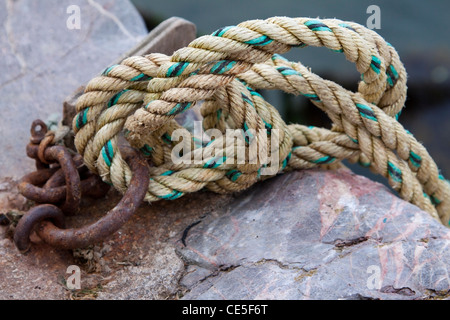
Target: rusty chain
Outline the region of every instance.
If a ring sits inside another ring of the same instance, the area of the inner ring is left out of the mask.
[[[27,251],[31,246],[30,235],[34,232],[46,242],[57,247],[68,248],[77,248],[84,247],[104,239],[122,226],[133,213],[143,200],[150,180],[147,165],[141,154],[133,149],[124,147],[123,155],[133,171],[130,190],[124,196],[118,205],[101,219],[92,225],[79,229],[64,229],[64,216],[78,213],[81,196],[89,196],[95,198],[102,198],[110,188],[98,175],[92,174],[84,164],[81,156],[67,148],[53,143],[53,136],[43,121],[35,120],[31,127],[31,138],[26,150],[27,156],[35,160],[36,166],[36,171],[26,175],[20,180],[19,192],[27,198],[36,202],[37,206],[28,211],[19,221],[15,229],[14,240],[17,247],[23,252]],[[153,30],[133,48],[117,59],[116,64],[120,63],[125,57],[143,55],[153,52],[159,52],[169,54],[191,42],[196,36],[196,26],[185,20],[174,17],[165,21]],[[74,141],[66,137],[64,141],[67,146]],[[167,37],[173,41],[166,41]]]
[[[38,205],[25,213],[16,226],[14,237],[14,243],[21,252],[27,252],[31,246],[30,235],[35,231],[44,242],[56,247],[68,249],[82,248],[103,240],[116,231],[130,218],[143,201],[149,182],[149,173],[147,161],[131,147],[123,147],[125,161],[129,164],[133,174],[130,187],[117,206],[111,210],[102,218],[93,224],[76,229],[65,229],[65,216],[77,214],[80,209],[80,203],[82,196],[89,196],[95,198],[102,198],[111,187],[104,183],[99,176],[93,174],[85,167],[81,156],[72,152],[67,148],[54,143],[54,132],[48,130],[44,122],[36,119],[31,125],[31,138],[26,150],[27,156],[35,160],[37,170],[24,176],[19,182],[19,192],[28,199],[37,203]]]

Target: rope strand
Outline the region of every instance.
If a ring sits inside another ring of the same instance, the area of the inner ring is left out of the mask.
[[[146,201],[151,202],[163,199],[172,200],[204,188],[217,192],[233,192],[243,190],[257,182],[285,171],[303,169],[319,166],[327,168],[341,166],[340,161],[346,159],[357,162],[386,177],[392,188],[398,191],[402,198],[418,206],[447,226],[450,218],[450,186],[440,174],[436,164],[426,150],[397,120],[406,99],[406,72],[395,49],[376,33],[358,24],[334,19],[323,19],[275,17],[265,20],[253,20],[220,29],[209,35],[198,38],[169,57],[161,54],[127,58],[120,64],[109,67],[99,76],[90,81],[83,96],[77,102],[78,113],[73,122],[73,128],[76,134],[75,145],[89,169],[123,192],[128,188],[132,173],[120,154],[120,137],[123,133],[130,144],[141,150],[153,164]],[[300,63],[288,61],[280,55],[294,47],[319,46],[341,53],[354,64],[361,75],[358,92],[353,93],[333,82],[320,78]],[[329,116],[333,123],[333,130],[286,124],[275,109],[258,93],[257,89],[274,89],[297,95],[303,95]],[[237,139],[230,145],[216,137],[206,144],[198,143],[199,138],[191,134],[186,142],[191,151],[182,156],[203,161],[188,163],[173,163],[172,154],[176,145],[171,137],[184,128],[174,120],[177,115],[202,102],[203,131],[216,130],[225,136],[227,128],[247,132],[242,146]],[[260,154],[278,155],[278,160],[261,161]],[[245,162],[239,163],[235,150],[244,150]],[[276,171],[266,175],[260,173],[271,166],[276,166]],[[254,143],[261,148],[256,150],[252,147]]]

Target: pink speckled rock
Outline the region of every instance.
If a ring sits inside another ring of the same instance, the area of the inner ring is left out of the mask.
[[[89,1],[71,0],[58,1],[52,0],[43,2],[35,0],[23,1],[0,1],[0,20],[2,24],[0,31],[0,44],[2,59],[0,59],[0,108],[4,121],[0,127],[0,148],[3,154],[0,163],[0,181],[4,177],[20,178],[25,170],[33,169],[34,162],[25,158],[25,147],[29,140],[31,122],[38,118],[45,121],[52,114],[61,112],[64,99],[80,86],[98,74],[124,53],[141,41],[147,34],[146,26],[136,9],[129,1],[119,1],[93,0]],[[71,18],[70,9],[73,5],[80,9],[80,29],[69,29],[65,23]]]
[[[189,230],[189,234],[183,242],[178,242],[178,253],[189,263],[188,272],[181,281],[189,290],[183,298],[190,299],[405,299],[446,298],[449,292],[448,268],[450,260],[450,230],[441,225],[420,209],[396,197],[383,186],[344,170],[329,172],[317,170],[310,170],[286,174],[259,184],[239,196],[224,210],[225,214],[207,216]]]

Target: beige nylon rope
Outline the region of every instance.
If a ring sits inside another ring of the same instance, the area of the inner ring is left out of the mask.
[[[450,185],[440,174],[436,164],[426,150],[396,119],[406,101],[406,72],[395,49],[376,33],[356,23],[325,19],[275,17],[265,20],[254,20],[217,30],[214,34],[197,38],[188,47],[180,49],[170,57],[160,54],[131,57],[105,70],[102,75],[91,80],[77,103],[78,115],[74,118],[75,143],[87,166],[123,193],[130,183],[131,171],[122,158],[118,147],[120,134],[124,132],[131,145],[140,149],[153,163],[146,200],[150,202],[162,199],[175,199],[185,194],[207,188],[216,192],[231,192],[244,190],[259,180],[270,177],[259,175],[263,165],[248,142],[245,146],[247,162],[236,165],[235,145],[225,145],[221,139],[216,139],[204,146],[197,146],[194,139],[190,140],[193,158],[205,159],[202,163],[186,164],[173,164],[171,153],[176,144],[171,138],[174,131],[182,128],[173,118],[202,100],[203,130],[216,129],[225,134],[225,129],[241,129],[255,134],[251,139],[270,153],[279,152],[278,172],[315,167],[337,167],[342,159],[363,163],[374,171],[386,177],[393,189],[397,190],[402,198],[418,206],[447,226],[450,216]],[[354,63],[362,78],[356,93],[351,92],[332,82],[321,78],[299,63],[290,62],[279,55],[293,47],[322,46],[337,52],[342,52],[348,60]],[[287,125],[273,106],[266,102],[256,89],[278,89],[295,95],[302,94],[328,115],[334,124],[332,130],[296,125]],[[279,145],[272,145],[268,136],[279,129]],[[211,151],[223,150],[222,157],[211,158]]]

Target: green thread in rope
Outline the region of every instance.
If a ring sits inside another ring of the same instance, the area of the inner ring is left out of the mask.
[[[339,23],[341,24],[337,24],[340,26],[348,29],[354,32],[356,32],[356,30],[352,27],[346,23]]]
[[[243,100],[244,101],[248,103],[256,110],[256,109],[251,99],[243,93],[241,93]],[[270,135],[271,133],[272,127],[273,126],[261,117],[261,120],[264,122],[266,130],[268,131],[267,134]],[[252,89],[250,90],[249,90],[252,96],[254,95],[262,97],[261,95]],[[248,130],[248,127],[246,127],[246,130]],[[245,126],[247,125],[245,124],[244,124]],[[248,89],[250,89],[249,87]]]
[[[180,76],[188,65],[189,65],[189,62],[181,62],[173,64],[171,67],[170,66],[166,74],[166,77],[173,77]]]
[[[87,114],[89,110],[89,108],[87,108],[83,110],[77,115],[76,121],[75,121],[77,129],[81,129],[87,122]]]
[[[295,75],[302,76],[301,73],[291,68],[285,67],[277,67],[276,69],[284,76]]]
[[[147,74],[142,73],[137,76],[136,76],[129,80],[132,82],[141,81],[147,81],[152,79],[152,77],[150,76],[145,75]]]
[[[254,107],[253,101],[247,96],[243,93],[241,93],[241,96],[243,100],[244,101],[249,104],[253,107]]]
[[[108,167],[111,167],[113,158],[114,156],[114,152],[111,141],[109,140],[104,146],[101,151],[103,156],[103,158]]]
[[[381,61],[378,57],[374,56],[372,56],[371,64],[370,65],[373,71],[374,71],[378,74],[380,73]]]
[[[192,103],[193,102],[185,102],[181,103],[178,103],[171,111],[166,114],[168,115],[176,115],[182,113],[191,107]]]
[[[273,61],[280,60],[287,62],[289,62],[289,60],[283,56],[279,54],[275,53],[276,54],[273,54],[271,58]]]
[[[336,158],[328,155],[329,156],[325,156],[320,158],[316,160],[312,160],[313,163],[320,164],[328,164],[333,162],[337,159]]]
[[[387,77],[387,81],[390,86],[393,87],[396,83],[399,77],[399,76],[396,70],[393,65],[390,65],[386,70]]]
[[[319,97],[315,94],[306,94],[302,93],[303,96],[313,101],[318,102],[322,102]]]
[[[173,174],[175,172],[173,171],[169,170],[161,174],[159,175],[161,176],[169,176]]]
[[[257,96],[263,99],[264,99],[262,95],[253,89],[249,87],[247,87],[247,88],[251,94],[253,96]]]
[[[116,65],[113,65],[105,69],[102,73],[103,76],[108,76],[111,71],[112,70],[116,67],[120,65],[114,64]]]
[[[433,195],[432,196],[431,194],[430,199],[433,205],[435,205],[435,206],[440,204],[441,202],[441,200],[440,200],[436,197]]]
[[[365,118],[375,121],[378,121],[373,111],[369,106],[357,103],[356,106],[359,111],[360,115]]]
[[[421,165],[422,158],[418,155],[412,151],[410,151],[410,155],[409,159],[412,164],[416,167],[419,168]]]
[[[305,22],[305,24],[310,30],[315,31],[325,31],[332,32],[332,30],[326,25],[325,24],[318,20],[308,20],[310,21]]]
[[[292,152],[290,152],[287,157],[283,160],[281,168],[281,170],[284,170],[289,162],[291,158],[292,154]]]
[[[235,27],[236,26],[226,26],[228,27],[224,27],[212,33],[212,36],[216,36],[221,37],[229,30]]]
[[[125,89],[116,94],[109,100],[108,105],[107,103],[108,108],[112,107],[112,106],[117,104],[120,97],[126,92],[130,90],[126,89]]]
[[[262,167],[257,170],[257,179],[260,179],[261,173],[261,169],[267,167],[267,165],[263,165]]]
[[[402,109],[395,115],[395,118],[397,121],[402,113],[402,110],[404,109]],[[412,133],[407,130],[405,130],[407,133],[412,135]]]
[[[150,156],[152,151],[153,151],[153,148],[146,144],[139,150],[146,156]]]
[[[164,133],[161,137],[163,141],[167,144],[171,144],[172,142],[172,138],[168,133]]]
[[[218,62],[211,68],[210,73],[215,74],[222,74],[229,71],[230,70],[236,65],[236,61],[223,60]]]
[[[394,181],[402,183],[402,174],[401,170],[392,163],[389,160],[388,163],[388,173],[389,175]]]
[[[183,193],[179,191],[175,190],[169,194],[162,196],[157,196],[160,198],[166,200],[174,200],[179,198],[185,193]]]
[[[353,142],[356,144],[359,144],[358,140],[353,138],[348,135],[347,135],[351,140]]]
[[[271,132],[273,128],[272,124],[268,123],[268,122],[261,118],[265,125],[265,128],[267,132],[267,135],[271,135]]]
[[[236,181],[242,174],[243,173],[235,169],[232,170],[228,171],[226,174],[226,175],[231,181],[236,182]]]
[[[204,168],[214,169],[218,167],[224,163],[225,163],[226,159],[226,157],[224,156],[217,156],[205,162]]]
[[[269,44],[274,41],[268,37],[269,36],[264,35],[257,38],[247,41],[244,42],[244,43],[255,46],[264,46]]]
[[[308,46],[307,44],[303,43],[298,43],[300,44],[289,45],[293,48],[304,48]]]

